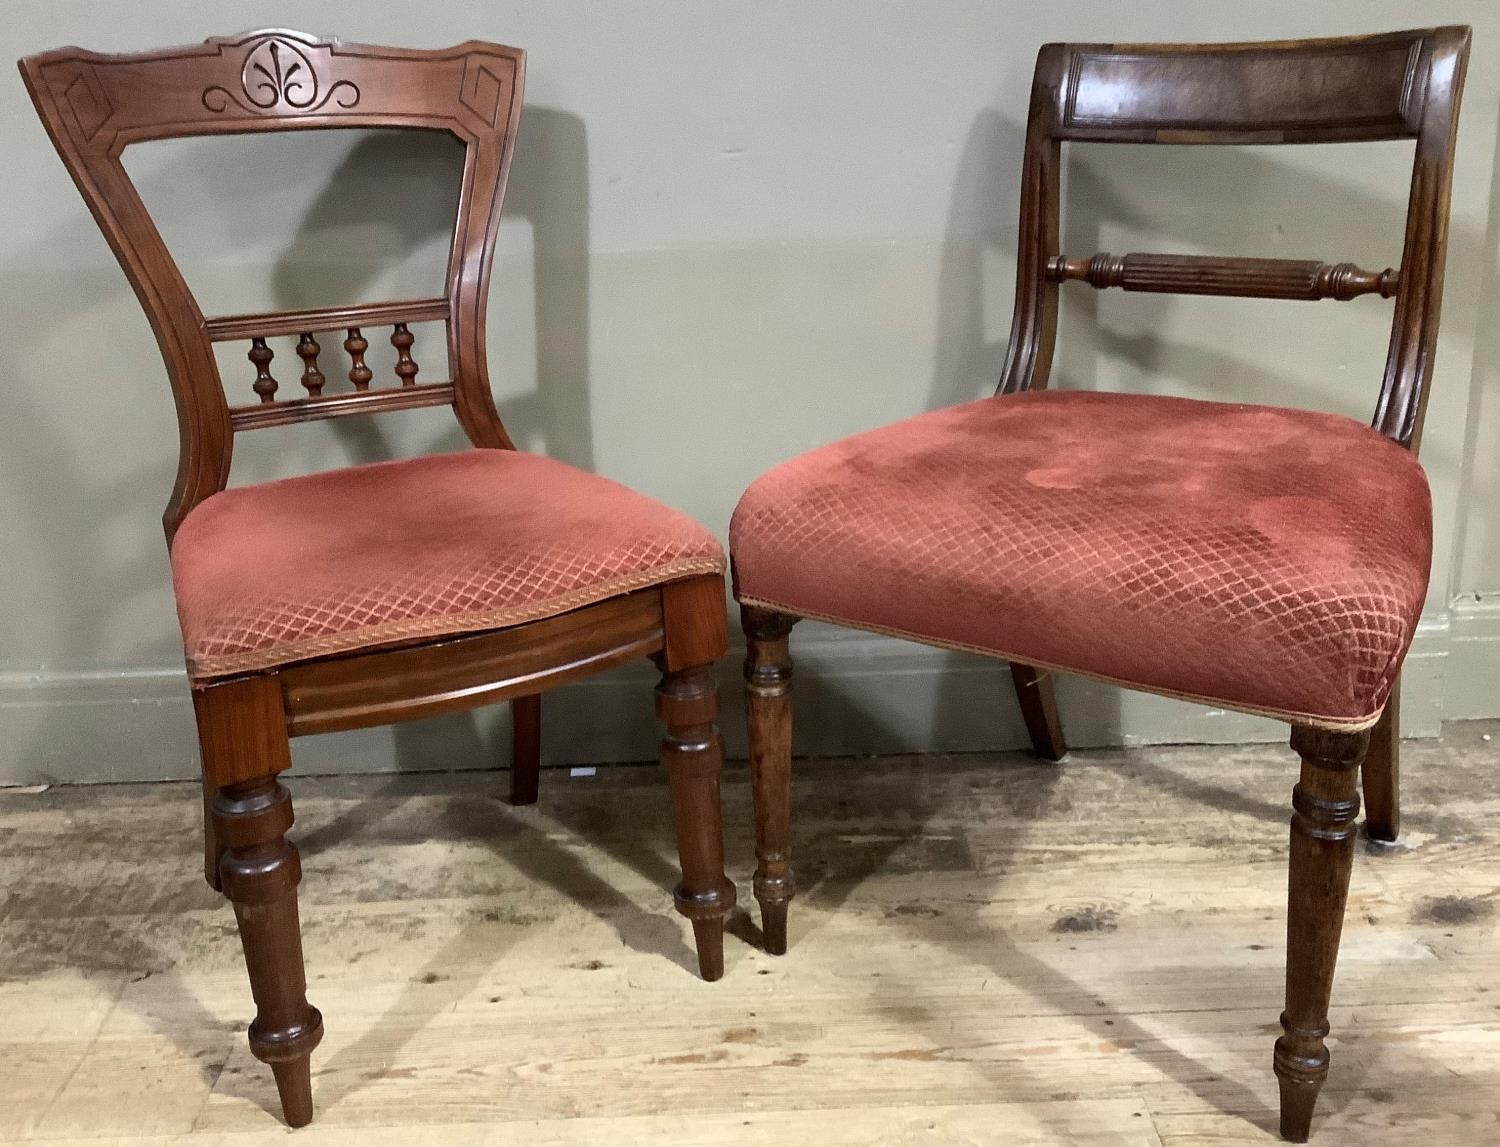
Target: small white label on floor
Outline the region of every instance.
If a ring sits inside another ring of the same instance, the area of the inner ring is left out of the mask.
[[[570,776],[575,777],[590,777],[596,775],[596,767],[588,766],[590,767],[574,767],[570,768]]]

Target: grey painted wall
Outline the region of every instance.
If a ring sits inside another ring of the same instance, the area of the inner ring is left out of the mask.
[[[491,37],[529,50],[527,101],[500,243],[489,325],[497,399],[518,440],[678,505],[723,533],[739,490],[762,469],[813,444],[990,391],[1004,356],[1012,298],[1019,157],[1034,51],[1045,40],[1243,39],[1353,33],[1457,20],[1477,27],[1459,150],[1443,337],[1423,456],[1434,486],[1439,538],[1431,594],[1406,684],[1407,731],[1431,736],[1443,716],[1500,714],[1500,323],[1496,136],[1500,86],[1500,7],[1478,0],[1071,3],[522,3],[458,0],[417,9],[398,3],[11,2],[0,38],[8,58],[65,43],[128,51],[271,24],[420,47]],[[8,217],[0,243],[6,389],[0,436],[0,781],[190,775],[193,739],[158,517],[174,475],[176,437],[170,398],[147,324],[13,78],[0,84]],[[444,139],[334,133],[276,139],[182,141],[133,149],[129,163],[209,310],[311,305],[422,292],[441,275],[454,148]],[[1066,249],[1195,251],[1398,262],[1409,145],[1287,149],[1074,148],[1066,162]],[[1370,415],[1381,374],[1390,306],[1377,300],[1302,305],[1095,294],[1067,292],[1055,384],[1258,400]],[[1023,734],[1000,666],[894,642],[811,627],[798,631],[802,749],[835,753],[1018,745]],[[460,445],[444,411],[246,435],[237,447],[236,482]],[[298,743],[302,768],[455,767],[503,759],[503,711]],[[653,752],[647,674],[627,671],[549,700],[547,754],[556,761],[639,759]],[[1274,724],[1070,681],[1066,717],[1077,743],[1280,737]],[[230,348],[225,377],[248,396],[249,369]]]

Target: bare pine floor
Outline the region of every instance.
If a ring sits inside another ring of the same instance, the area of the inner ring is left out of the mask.
[[[670,910],[675,868],[664,779],[655,768],[612,769],[591,780],[547,772],[540,806],[519,811],[503,804],[504,774],[291,780],[306,871],[302,900],[311,998],[324,1012],[328,1035],[314,1062],[318,1118],[297,1143],[370,1145],[901,1144],[1230,1144],[1274,1142],[1272,1046],[1281,999],[1287,803],[1295,770],[1288,749],[1081,752],[1060,768],[1015,755],[799,763],[796,838],[801,882],[788,957],[773,960],[756,949],[751,915],[735,914],[725,980],[709,986],[693,976],[687,925]],[[189,784],[0,794],[0,1140],[244,1146],[283,1141],[270,1073],[250,1057],[243,1035],[251,1007],[230,911],[198,878],[198,790]],[[1445,740],[1406,745],[1408,849],[1358,855],[1334,1009],[1334,1068],[1314,1127],[1315,1143],[1487,1144],[1500,1142],[1499,725],[1452,726]],[[725,778],[731,871],[749,908],[748,778],[736,767]]]

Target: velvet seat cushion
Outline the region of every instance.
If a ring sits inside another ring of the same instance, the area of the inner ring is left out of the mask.
[[[723,572],[724,556],[716,539],[692,519],[613,482],[542,456],[487,449],[361,466],[218,492],[197,506],[181,525],[171,548],[172,574],[190,674],[199,679],[262,669],[304,659],[411,639],[499,628],[558,614],[625,592],[678,578]]]
[[[749,604],[1100,678],[1149,690],[1336,729],[1357,730],[1378,720],[1414,633],[1429,577],[1432,509],[1425,476],[1410,453],[1366,426],[1342,416],[1268,407],[1111,393],[1044,391],[984,399],[923,415],[814,450],[764,474],[745,492],[731,523],[731,551],[738,598]]]

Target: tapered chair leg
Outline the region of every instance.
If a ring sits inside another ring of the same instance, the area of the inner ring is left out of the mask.
[[[513,806],[536,804],[539,794],[541,719],[540,693],[513,698],[511,702],[513,750],[510,777],[510,802]]]
[[[717,981],[724,973],[724,919],[736,902],[736,890],[725,874],[720,795],[723,743],[717,727],[718,695],[710,665],[672,671],[665,671],[656,690],[656,710],[667,729],[659,752],[670,781],[682,880],[673,893],[677,910],[692,922],[701,974],[706,981]]]
[[[248,1031],[252,1054],[272,1067],[287,1123],[298,1128],[313,1118],[309,1056],[323,1037],[321,1014],[307,1003],[296,891],[301,878],[300,855],[284,835],[294,821],[289,793],[275,778],[292,764],[281,687],[274,673],[194,685],[193,694],[207,794],[211,794],[206,849],[217,858],[219,886],[234,906],[257,1014]]]
[[[1286,1002],[1273,1061],[1280,1088],[1282,1137],[1294,1143],[1308,1140],[1316,1097],[1328,1073],[1328,1010],[1349,885],[1359,807],[1358,774],[1368,746],[1369,732],[1339,733],[1294,726],[1291,743],[1301,758],[1301,777],[1293,792],[1287,935]]]
[[[1012,662],[1010,668],[1016,693],[1034,753],[1043,759],[1051,761],[1061,761],[1068,752],[1056,704],[1053,676],[1050,671]]]
[[[790,861],[790,832],[792,705],[791,689],[792,665],[789,650],[789,634],[797,618],[752,606],[741,606],[741,621],[747,640],[747,656],[744,664],[747,724],[755,822],[757,866],[754,878],[754,893],[760,905],[766,952],[777,956],[786,952],[788,907],[796,888]]]
[[[1370,745],[1362,769],[1365,810],[1365,834],[1370,840],[1382,843],[1396,843],[1400,833],[1399,766],[1400,739],[1399,681],[1378,724],[1371,731]]]
[[[219,788],[213,806],[214,829],[224,851],[219,866],[223,890],[233,903],[257,1012],[248,1032],[252,1054],[272,1067],[287,1124],[297,1128],[311,1122],[313,1112],[309,1056],[324,1035],[321,1014],[307,1002],[296,892],[301,877],[299,853],[283,836],[294,820],[289,792],[273,777],[263,777]]]

